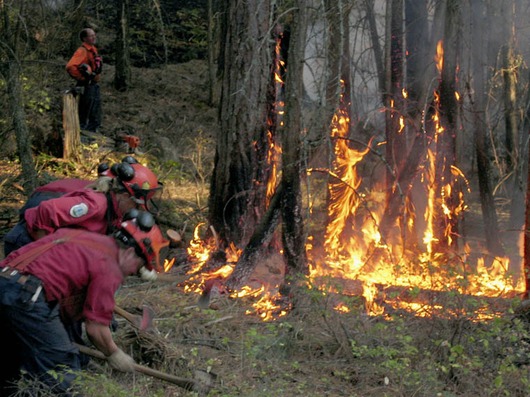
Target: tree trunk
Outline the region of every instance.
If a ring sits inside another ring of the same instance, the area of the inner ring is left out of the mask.
[[[503,49],[503,69],[504,87],[504,115],[505,121],[506,167],[507,173],[511,173],[518,164],[517,144],[518,142],[518,119],[516,101],[517,97],[516,70],[516,62],[514,58],[514,50],[512,44],[506,44]]]
[[[78,102],[75,90],[69,90],[63,94],[63,109],[62,113],[64,137],[63,144],[63,156],[65,159],[80,160],[80,127],[78,109]]]
[[[27,124],[22,93],[21,70],[20,59],[17,59],[21,24],[17,24],[13,29],[10,24],[11,13],[17,11],[10,8],[2,2],[0,6],[0,40],[3,44],[3,52],[7,54],[6,61],[0,65],[0,72],[4,77],[7,84],[8,104],[16,137],[18,155],[22,166],[22,184],[27,195],[28,195],[36,188],[36,174],[31,144],[31,136]],[[18,4],[23,8],[25,4]],[[14,20],[20,21],[21,17]]]
[[[387,85],[390,90],[385,98],[386,118],[385,134],[386,136],[386,159],[390,167],[387,168],[386,186],[387,192],[387,203],[390,202],[390,197],[395,194],[399,194],[399,191],[395,185],[404,165],[404,160],[407,156],[407,147],[405,137],[406,132],[400,125],[401,118],[404,114],[404,99],[402,94],[404,73],[403,64],[404,59],[403,52],[403,0],[391,0],[391,9],[386,11],[391,13],[390,21],[391,27],[389,32],[391,37],[387,37],[390,48],[390,58],[387,62],[390,67],[390,80]],[[388,236],[390,230],[382,231]]]
[[[220,130],[218,134],[209,201],[209,221],[218,233],[223,243],[232,242],[240,246],[246,245],[256,226],[266,202],[266,189],[269,175],[262,172],[262,168],[267,161],[268,148],[267,113],[267,93],[271,61],[270,30],[270,22],[272,18],[272,7],[269,1],[253,2],[225,1],[223,17],[224,44],[222,66],[222,81],[219,116],[220,120]]]
[[[283,188],[282,203],[282,238],[284,254],[287,264],[287,272],[293,275],[304,274],[308,273],[307,261],[305,247],[305,237],[302,210],[301,182],[302,164],[302,139],[303,129],[301,107],[303,87],[303,71],[305,55],[307,20],[306,0],[298,0],[296,8],[292,30],[288,59],[288,70],[286,80],[286,92],[285,123],[282,132],[282,184]]]
[[[428,23],[428,0],[405,0],[406,69],[406,86],[408,93],[407,104],[408,102],[408,109],[407,113],[412,117],[421,116],[427,92],[427,86],[434,75],[428,72],[433,69],[428,67],[432,61],[432,55],[427,50],[431,48],[429,40],[426,40],[425,32],[429,32]]]
[[[114,80],[114,87],[119,91],[127,91],[131,82],[131,66],[129,48],[129,35],[128,18],[129,0],[119,0],[117,7],[118,15],[117,13],[116,36],[116,64]]]
[[[371,41],[374,54],[374,58],[376,66],[379,88],[379,90],[382,94],[382,99],[383,103],[386,103],[386,94],[387,96],[385,73],[385,58],[383,50],[380,43],[376,20],[374,13],[374,0],[364,0],[364,7],[369,26]]]
[[[527,176],[526,193],[526,208],[525,217],[524,240],[524,264],[525,290],[525,298],[528,299],[530,291],[530,173],[529,171]],[[526,168],[530,170],[530,167]],[[530,153],[530,147],[529,150]]]
[[[452,173],[453,168],[456,164],[456,142],[458,111],[458,104],[455,93],[457,92],[457,80],[456,75],[458,67],[458,61],[461,25],[459,0],[447,0],[445,23],[443,64],[439,88],[440,100],[440,121],[443,131],[438,137],[436,148],[435,185],[437,202],[435,206],[434,219],[436,223],[433,232],[438,248],[442,251],[446,248],[456,246],[458,233],[458,218],[455,210],[459,202],[459,190]],[[444,212],[444,206],[448,209],[451,215],[447,217]]]
[[[485,76],[485,66],[483,63],[482,55],[486,45],[481,33],[487,29],[483,14],[483,5],[481,0],[475,0],[472,4],[471,8],[474,29],[471,33],[471,37],[474,41],[471,46],[473,53],[472,60],[473,64],[471,70],[474,84],[469,91],[476,94],[470,98],[473,107],[474,117],[474,141],[477,158],[479,189],[482,212],[484,223],[484,229],[487,248],[493,255],[498,256],[504,255],[504,250],[501,243],[493,194],[491,183],[490,149],[488,144],[487,131],[487,126],[485,120],[486,111],[484,98]]]

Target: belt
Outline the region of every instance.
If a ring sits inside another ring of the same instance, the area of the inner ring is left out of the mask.
[[[7,279],[22,285],[24,290],[32,294],[30,300],[34,303],[38,298],[43,289],[41,280],[33,275],[29,274],[22,274],[16,269],[7,266],[0,269],[0,277]]]

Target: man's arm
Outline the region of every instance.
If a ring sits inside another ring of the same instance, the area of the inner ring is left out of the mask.
[[[135,362],[133,358],[124,352],[115,344],[109,327],[105,325],[92,321],[87,320],[85,324],[88,337],[98,350],[99,350],[106,355],[108,363],[114,368],[124,372],[133,372],[135,368]]]
[[[86,51],[85,47],[79,47],[76,51],[72,57],[66,65],[66,69],[69,75],[75,79],[79,81],[85,81],[85,77],[82,73],[80,69],[80,65],[88,62]]]
[[[85,322],[86,330],[87,334],[91,341],[96,347],[99,350],[105,354],[105,356],[109,356],[115,352],[119,349],[113,340],[111,332],[108,326],[92,321],[88,320]]]

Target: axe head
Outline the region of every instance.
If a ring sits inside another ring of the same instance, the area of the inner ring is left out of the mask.
[[[153,321],[155,314],[152,308],[146,305],[143,305],[142,315],[140,323],[138,328],[142,331],[149,331],[154,329],[153,325]]]

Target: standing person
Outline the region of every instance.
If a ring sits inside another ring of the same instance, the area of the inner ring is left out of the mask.
[[[75,52],[67,64],[66,69],[69,75],[77,81],[77,87],[82,88],[79,103],[79,117],[81,130],[85,130],[96,133],[101,126],[102,117],[100,88],[98,84],[102,70],[102,60],[95,45],[96,41],[96,33],[91,28],[86,28],[81,31],[79,35],[82,44]]]
[[[0,262],[0,340],[3,348],[0,357],[0,397],[17,394],[12,385],[23,369],[28,376],[37,379],[51,389],[52,395],[69,396],[69,389],[80,367],[78,348],[71,342],[64,324],[85,320],[87,335],[96,348],[106,355],[109,364],[114,368],[126,372],[134,371],[134,359],[122,351],[114,341],[109,327],[115,305],[115,294],[125,277],[137,273],[142,266],[151,269],[160,269],[159,250],[168,244],[151,214],[143,211],[135,211],[133,218],[126,217],[117,231],[111,236],[75,229],[65,228],[27,245],[16,251]]]

